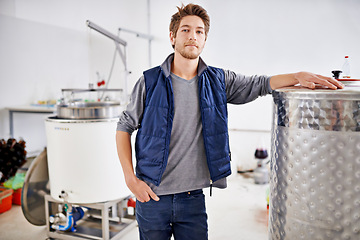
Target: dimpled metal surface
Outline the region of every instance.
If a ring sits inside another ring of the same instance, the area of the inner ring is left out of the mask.
[[[272,132],[272,144],[270,194],[270,206],[269,239],[309,239],[313,240],[342,239],[360,239],[360,96],[360,92],[357,88],[351,91],[310,90],[297,89],[274,91],[274,122]]]

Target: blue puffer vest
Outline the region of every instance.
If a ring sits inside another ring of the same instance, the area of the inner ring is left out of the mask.
[[[159,186],[161,179],[166,167],[169,153],[169,149],[174,111],[173,89],[170,77],[167,78],[162,68],[159,66],[144,72],[146,91],[145,107],[142,120],[136,138],[135,147],[137,160],[136,171],[137,177]],[[199,78],[199,93],[204,142],[207,161],[212,182],[214,182],[231,174],[230,161],[230,155],[227,120],[227,103],[223,70],[217,68],[206,66],[205,70],[200,73]]]

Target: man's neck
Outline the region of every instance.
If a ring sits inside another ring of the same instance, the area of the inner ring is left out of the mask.
[[[199,58],[193,59],[187,59],[183,57],[175,52],[173,61],[171,67],[171,72],[180,77],[184,79],[189,80],[193,79],[197,74],[198,65],[199,61]]]

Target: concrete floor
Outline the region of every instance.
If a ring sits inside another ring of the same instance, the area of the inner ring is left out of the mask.
[[[260,240],[268,240],[267,227],[266,190],[269,186],[267,185],[256,185],[250,175],[246,176],[233,173],[228,179],[228,188],[223,190],[217,189],[213,189],[213,196],[209,197],[209,189],[205,190],[208,217],[209,231],[209,240],[251,240],[255,239]],[[4,213],[0,214],[0,240],[7,240],[19,239],[26,240],[39,240],[48,239],[46,228],[45,226],[35,226],[29,223],[24,217],[20,206],[13,205],[11,209]],[[137,227],[133,227],[126,235],[121,238],[121,240],[134,240],[139,239]]]

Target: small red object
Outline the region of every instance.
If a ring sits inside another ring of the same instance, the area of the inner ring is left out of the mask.
[[[101,85],[105,85],[105,81],[103,79],[101,82],[97,82],[97,86],[100,87]]]
[[[128,198],[127,207],[134,207],[135,209],[136,205],[136,203],[131,197],[129,200]]]

